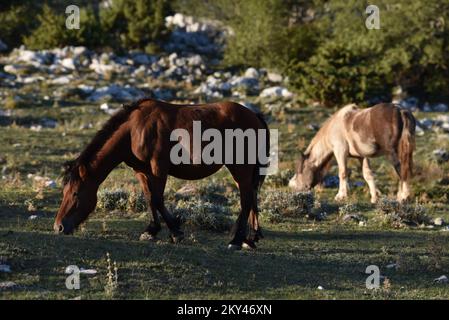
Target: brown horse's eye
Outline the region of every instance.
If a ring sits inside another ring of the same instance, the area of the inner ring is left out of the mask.
[[[78,195],[78,192],[74,192],[73,195],[75,197],[79,196]]]

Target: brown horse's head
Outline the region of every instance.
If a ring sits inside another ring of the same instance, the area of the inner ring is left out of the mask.
[[[297,166],[295,175],[290,179],[289,183],[289,187],[290,187],[298,191],[309,191],[314,187],[321,182],[322,178],[322,172],[321,168],[315,168],[309,160],[309,154],[305,155],[301,152],[300,155]]]
[[[63,199],[60,207],[55,219],[54,226],[55,233],[71,234],[82,222],[86,220],[88,216],[95,208],[97,200],[97,195],[98,184],[94,182],[94,180],[90,178],[88,171],[85,165],[74,162],[70,162],[65,165],[64,183],[63,194]]]

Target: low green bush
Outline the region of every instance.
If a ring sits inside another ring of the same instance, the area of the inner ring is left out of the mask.
[[[261,214],[267,217],[272,222],[280,222],[285,216],[304,216],[312,214],[312,210],[314,205],[314,196],[313,192],[296,192],[273,190],[268,190],[261,197],[260,210]]]
[[[176,216],[180,218],[181,222],[192,227],[205,230],[218,231],[228,231],[232,225],[233,221],[231,213],[227,207],[206,201],[195,199],[190,200],[184,200],[178,201],[173,211]]]
[[[142,212],[146,210],[146,202],[145,198],[142,193],[132,192],[127,191],[122,189],[118,189],[112,190],[104,189],[99,191],[97,197],[98,198],[97,205],[97,209],[104,211],[115,211],[115,210],[127,212]]]
[[[383,197],[378,201],[377,206],[377,211],[385,223],[394,227],[399,228],[407,226],[418,226],[428,224],[430,224],[431,220],[427,214],[426,208],[418,203],[414,204],[406,202],[401,203],[401,202]]]

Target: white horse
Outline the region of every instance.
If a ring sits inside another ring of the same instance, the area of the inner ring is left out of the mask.
[[[362,165],[363,176],[369,187],[372,203],[376,202],[380,193],[376,187],[373,174],[369,162],[369,158],[386,155],[393,165],[400,179],[397,197],[399,201],[403,201],[410,197],[409,181],[412,175],[413,159],[413,153],[415,145],[415,129],[416,121],[412,113],[393,104],[382,103],[366,109],[360,109],[354,104],[347,105],[339,110],[326,121],[312,140],[305,153],[300,155],[296,173],[289,182],[289,186],[299,191],[310,190],[322,180],[324,174],[329,166],[332,156],[335,156],[339,171],[339,190],[335,198],[338,202],[348,197],[348,181],[347,158],[351,157],[359,159]]]

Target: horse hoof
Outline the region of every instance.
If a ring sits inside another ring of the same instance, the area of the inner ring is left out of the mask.
[[[238,251],[242,249],[242,246],[241,246],[234,244],[229,244],[227,248],[228,250],[233,251]]]
[[[157,237],[147,232],[145,232],[141,234],[139,238],[139,241],[156,241],[157,239]]]
[[[242,244],[242,248],[248,250],[255,250],[257,248],[256,244],[252,241],[249,240],[245,240]]]

